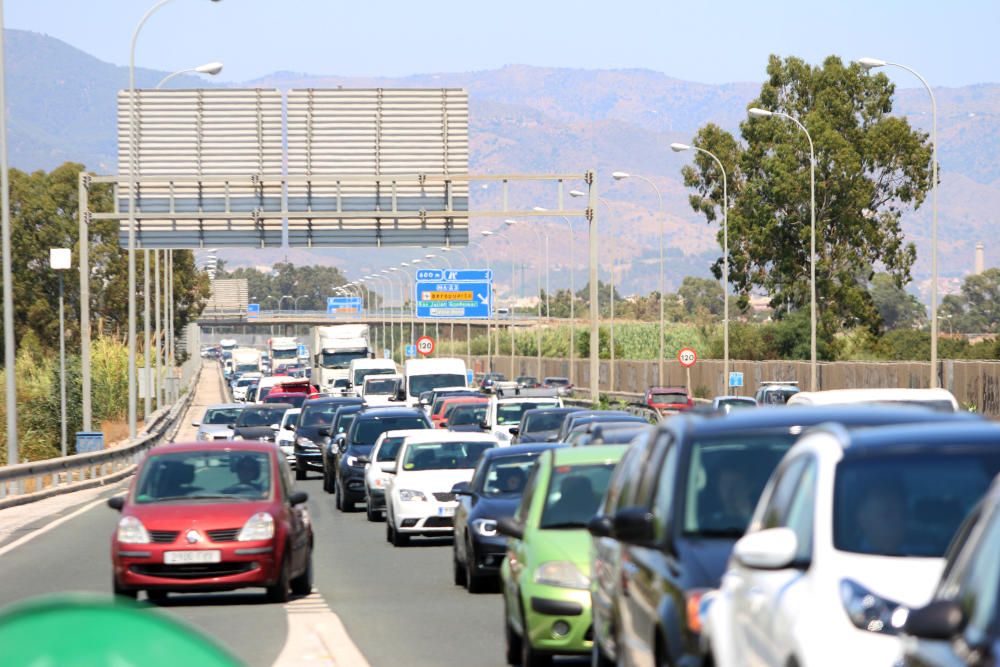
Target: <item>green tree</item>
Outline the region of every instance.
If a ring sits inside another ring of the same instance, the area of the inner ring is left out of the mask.
[[[721,317],[724,310],[724,292],[718,281],[710,279],[688,276],[683,279],[682,284],[678,290],[678,295],[683,302],[686,313],[696,318]]]
[[[943,326],[944,330],[975,333],[1000,331],[1000,268],[991,268],[978,275],[969,275],[963,281],[960,293],[956,295],[949,295],[944,298],[938,313],[943,321],[939,325],[939,329]]]
[[[880,315],[866,286],[877,264],[900,284],[907,283],[916,254],[914,246],[905,242],[899,219],[905,206],[919,206],[930,186],[931,149],[926,134],[913,130],[905,119],[891,116],[894,86],[884,74],[868,75],[856,64],[845,66],[838,57],[828,57],[821,66],[811,66],[800,59],[771,56],[767,69],[768,79],[750,106],[786,113],[804,123],[814,140],[816,156],[817,289],[821,324],[828,339],[836,331],[861,324],[877,330]],[[698,131],[694,144],[716,153],[728,172],[730,280],[744,302],[755,287],[766,290],[778,315],[809,307],[810,169],[808,143],[797,125],[781,118],[752,118],[740,123],[741,141],[711,123]],[[683,171],[685,184],[694,190],[689,203],[712,224],[721,218],[722,180],[714,161],[699,152]],[[721,258],[712,266],[716,276],[721,275]]]
[[[918,328],[927,324],[927,314],[925,306],[913,295],[905,291],[892,275],[878,272],[871,280],[870,293],[883,325],[887,329]]]
[[[282,309],[292,309],[295,304],[289,299],[282,300],[283,296],[288,295],[294,298],[301,297],[297,302],[298,310],[325,310],[328,296],[333,296],[333,288],[341,286],[347,282],[339,268],[326,266],[298,266],[290,262],[275,263],[270,272],[261,272],[254,268],[241,268],[226,272],[217,273],[217,278],[244,279],[248,280],[248,294],[251,302],[260,303],[264,309],[279,309],[279,303]],[[371,296],[377,306],[384,299],[373,289]],[[369,293],[365,289],[365,298],[369,299]]]

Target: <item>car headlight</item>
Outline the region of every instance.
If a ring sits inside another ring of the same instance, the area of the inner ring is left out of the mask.
[[[240,435],[234,435],[232,438],[233,441],[242,441],[243,439],[244,438]]]
[[[207,440],[208,439],[208,435],[206,433],[199,431],[196,436],[196,439],[199,441]]]
[[[497,521],[492,519],[486,519],[480,518],[472,521],[472,525],[475,531],[482,536],[491,537],[495,536],[497,533]]]
[[[237,541],[255,541],[271,539],[274,535],[274,520],[271,514],[264,512],[260,512],[250,517],[244,525],[237,537]]]
[[[897,635],[906,621],[909,610],[900,603],[882,598],[855,581],[848,579],[843,579],[840,583],[840,595],[846,613],[853,624],[860,629],[875,633]]]
[[[363,464],[359,466],[358,457],[353,455],[349,455],[345,457],[345,464],[350,467],[363,467]]]
[[[147,544],[151,542],[149,534],[142,523],[138,518],[131,516],[125,516],[120,519],[117,530],[117,539],[119,543],[136,544]]]
[[[417,490],[401,489],[399,493],[400,500],[404,502],[417,501],[427,501],[427,499],[423,492]]]
[[[534,582],[538,584],[558,587],[584,590],[589,589],[590,579],[579,570],[576,565],[568,561],[551,561],[541,564],[534,572]]]

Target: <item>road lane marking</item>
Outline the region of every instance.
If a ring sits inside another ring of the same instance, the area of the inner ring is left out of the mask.
[[[87,504],[75,511],[37,529],[0,548],[0,557],[42,535],[71,520],[97,506],[108,501],[104,498],[100,498]]]
[[[288,635],[281,653],[275,663],[275,667],[296,667],[304,665],[347,667],[369,667],[368,662],[349,636],[338,615],[332,611],[319,591],[314,589],[309,595],[290,602],[284,605],[288,623]]]

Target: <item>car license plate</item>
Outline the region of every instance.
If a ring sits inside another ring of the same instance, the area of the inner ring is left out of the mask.
[[[189,551],[168,551],[164,552],[164,564],[193,564],[216,563],[221,562],[221,554],[220,550],[193,550]]]
[[[455,512],[455,507],[437,507],[437,515],[440,516],[449,517],[454,516]]]

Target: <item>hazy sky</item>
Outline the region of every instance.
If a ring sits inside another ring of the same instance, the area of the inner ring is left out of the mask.
[[[489,69],[511,64],[589,68],[650,68],[682,79],[712,83],[761,80],[768,54],[797,55],[815,63],[833,52],[850,59],[866,55],[904,62],[924,74],[934,85],[949,86],[1000,81],[1000,0],[604,0],[501,0],[354,1],[319,0],[173,0],[149,21],[140,39],[136,60],[142,66],[170,71],[217,59],[226,64],[223,80],[244,81],[281,69],[314,74],[385,75]],[[131,31],[154,0],[6,0],[6,27],[37,31],[59,38],[105,61],[127,65]],[[905,87],[916,85],[904,73],[894,74]]]

